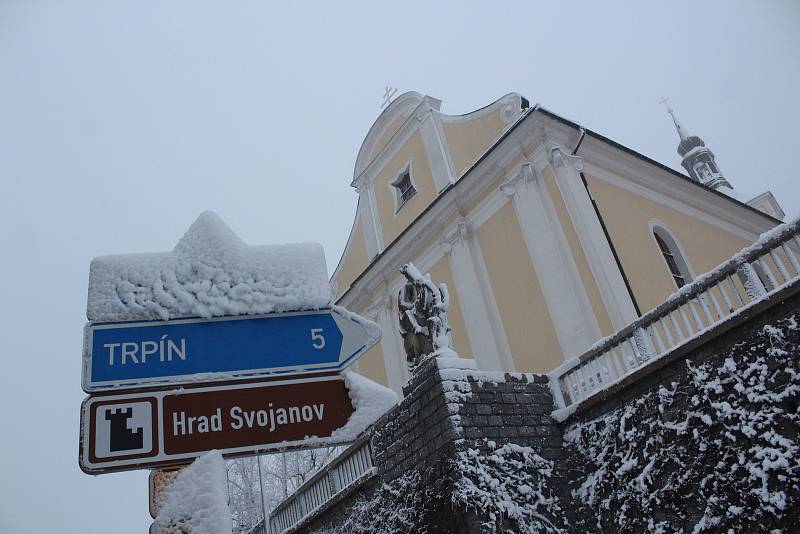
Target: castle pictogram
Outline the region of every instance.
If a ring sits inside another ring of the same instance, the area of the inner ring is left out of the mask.
[[[143,447],[143,435],[141,427],[134,429],[128,428],[127,421],[132,418],[132,407],[125,410],[119,409],[110,409],[106,411],[105,419],[110,421],[110,450],[111,452],[139,449]]]

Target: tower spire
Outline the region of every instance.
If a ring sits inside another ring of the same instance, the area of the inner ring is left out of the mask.
[[[715,161],[714,155],[700,137],[689,134],[678,120],[669,102],[669,98],[665,98],[661,101],[666,107],[667,111],[671,116],[680,138],[680,142],[677,150],[682,159],[682,165],[692,179],[712,188],[717,189],[723,188],[734,189],[721,173]]]
[[[671,116],[679,135],[681,140],[686,140],[690,137],[688,133],[681,124],[676,117],[673,109],[669,103],[669,98],[665,97],[661,102],[661,103],[665,104],[667,111]]]

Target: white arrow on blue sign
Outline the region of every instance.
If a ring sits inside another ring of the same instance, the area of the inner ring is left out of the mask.
[[[336,307],[312,312],[160,321],[110,323],[89,323],[85,328],[82,387],[87,392],[144,386],[217,381],[265,376],[277,373],[320,372],[344,369],[380,340],[380,331],[376,324]]]

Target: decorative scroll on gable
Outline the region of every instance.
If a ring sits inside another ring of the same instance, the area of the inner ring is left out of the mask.
[[[503,134],[508,128],[518,120],[529,106],[527,99],[518,93],[509,93],[488,106],[466,114],[457,116],[441,115],[441,126],[452,162],[456,176],[460,178]]]

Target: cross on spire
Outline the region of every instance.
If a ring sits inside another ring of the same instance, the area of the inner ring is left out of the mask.
[[[676,128],[679,134],[681,140],[685,140],[689,138],[689,134],[680,123],[676,117],[673,109],[670,105],[669,101],[669,97],[665,97],[659,102],[666,106],[667,112],[671,115]]]

